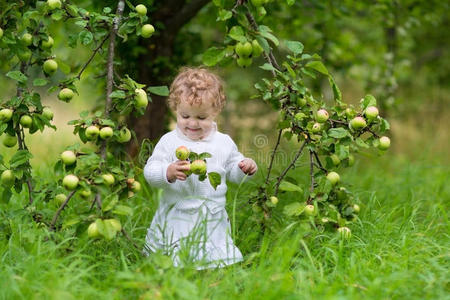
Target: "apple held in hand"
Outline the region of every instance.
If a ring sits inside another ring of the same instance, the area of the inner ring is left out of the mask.
[[[348,227],[342,226],[344,227],[339,227],[337,230],[340,236],[345,239],[349,239],[351,236],[351,231]]]
[[[136,107],[139,108],[143,108],[147,107],[148,103],[148,98],[146,92],[142,89],[136,89],[135,91],[135,95]]]
[[[25,115],[21,116],[19,123],[25,128],[30,128],[32,124],[33,120],[29,115]]]
[[[338,173],[334,172],[329,172],[326,177],[328,181],[329,180],[330,181],[332,185],[336,185],[340,180],[340,177]]]
[[[378,148],[383,151],[388,149],[390,146],[390,141],[389,137],[385,136],[381,136],[379,140],[379,144]]]
[[[206,162],[203,160],[196,160],[192,162],[190,166],[190,170],[193,171],[191,172],[197,175],[201,175],[206,174],[207,166],[206,167]]]
[[[14,135],[6,134],[6,135],[3,139],[3,145],[10,148],[10,147],[14,147],[17,143],[17,137]]]
[[[92,125],[88,127],[87,126],[85,133],[87,139],[90,140],[95,140],[98,136],[100,132],[99,128],[97,126],[93,125]]]
[[[108,173],[109,174],[103,174],[102,177],[104,181],[104,183],[108,186],[110,186],[114,184],[115,180],[114,176],[112,174]]]
[[[320,123],[324,123],[325,122],[329,119],[329,115],[327,111],[325,109],[321,109],[317,111],[316,117],[316,121]]]
[[[52,110],[50,108],[46,107],[44,107],[42,112],[42,116],[47,119],[50,120],[52,120],[54,115]]]
[[[78,177],[72,174],[68,175],[66,175],[63,179],[63,185],[66,189],[71,191],[76,189],[78,185],[79,181]]]
[[[63,101],[69,101],[73,98],[74,94],[73,90],[72,90],[68,88],[64,88],[59,92],[58,97],[59,99]]]
[[[145,38],[148,38],[152,36],[155,30],[153,26],[150,24],[146,24],[142,26],[141,31],[141,36]]]
[[[305,206],[304,211],[306,215],[311,216],[315,216],[316,214],[316,210],[314,205],[309,204]]]
[[[135,7],[137,13],[141,16],[145,16],[147,13],[147,9],[145,5],[141,4],[140,4]]]
[[[3,185],[8,187],[13,185],[15,181],[15,177],[13,172],[10,170],[4,170],[1,175],[0,180]]]
[[[180,146],[176,149],[175,154],[176,152],[176,157],[180,160],[185,160],[189,158],[190,153],[189,149],[185,146]]]
[[[107,139],[113,136],[114,132],[112,128],[108,126],[101,128],[99,134],[101,139]]]
[[[121,143],[125,143],[129,141],[130,141],[131,137],[131,133],[129,129],[125,127],[123,127],[119,132],[117,139],[118,142]]]
[[[73,151],[67,150],[68,151],[64,151],[61,155],[61,158],[62,162],[66,165],[71,165],[75,163],[76,159],[76,155]]]
[[[58,67],[58,65],[56,61],[52,59],[49,59],[45,61],[43,65],[43,70],[47,75],[51,75],[55,73]]]
[[[0,110],[0,121],[3,122],[7,122],[12,118],[13,112],[11,109],[5,108]]]
[[[364,128],[368,125],[367,124],[364,118],[360,117],[356,117],[352,119],[349,124],[350,128],[354,130],[359,130]]]

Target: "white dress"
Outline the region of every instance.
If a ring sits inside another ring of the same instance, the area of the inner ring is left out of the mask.
[[[242,260],[242,254],[232,241],[229,220],[225,207],[227,186],[226,180],[238,183],[253,176],[246,176],[238,166],[239,162],[245,158],[238,150],[236,145],[228,135],[218,132],[215,122],[209,135],[202,140],[196,141],[190,139],[178,128],[164,135],[156,145],[144,168],[144,176],[151,186],[164,189],[158,208],[147,232],[145,250],[146,254],[160,250],[172,257],[175,266],[183,265],[187,262],[194,262],[198,265],[198,269],[216,267],[232,264]],[[198,181],[198,176],[193,174],[184,181],[177,180],[172,183],[168,182],[166,175],[167,167],[176,160],[175,149],[182,145],[197,153],[208,152],[213,156],[207,159],[207,172],[218,172],[221,176],[221,182],[215,191],[207,179],[202,182]]]

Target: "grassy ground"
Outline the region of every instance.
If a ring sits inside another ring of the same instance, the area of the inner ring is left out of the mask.
[[[262,236],[258,234],[258,228],[248,217],[251,211],[243,201],[253,185],[246,186],[237,193],[238,205],[244,204],[236,215],[236,242],[246,258],[244,262],[224,269],[199,271],[169,267],[164,257],[145,258],[124,238],[108,242],[87,240],[84,236],[78,239],[60,237],[57,243],[46,239],[47,231],[37,227],[22,210],[7,213],[1,209],[0,216],[10,224],[0,229],[0,299],[233,299],[450,299],[449,282],[449,226],[447,213],[450,197],[449,168],[440,164],[438,157],[423,159],[408,160],[401,158],[383,157],[370,162],[361,162],[353,169],[344,174],[343,179],[352,184],[362,206],[359,221],[352,227],[353,235],[351,241],[343,242],[334,234],[317,234],[306,237],[294,226]],[[134,216],[124,226],[140,246],[156,205],[157,192],[147,190],[136,199]],[[233,185],[228,196],[233,200],[237,191]]]

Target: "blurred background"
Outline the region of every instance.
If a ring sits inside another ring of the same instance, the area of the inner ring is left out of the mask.
[[[450,88],[449,65],[449,3],[445,1],[382,0],[378,1],[312,1],[297,1],[290,7],[286,1],[273,1],[265,6],[266,16],[258,16],[258,22],[269,26],[282,43],[275,53],[280,65],[286,55],[283,40],[297,40],[304,44],[306,54],[319,53],[342,91],[344,102],[356,104],[368,92],[377,98],[382,115],[391,123],[392,146],[389,154],[402,159],[415,160],[429,159],[445,165],[449,163]],[[128,74],[137,81],[152,86],[169,84],[181,65],[202,65],[202,53],[212,46],[222,46],[226,23],[216,21],[217,9],[212,1],[153,1],[131,1],[135,5],[142,3],[149,7],[149,20],[157,30],[152,38],[146,40],[131,35],[126,43],[119,43],[117,55],[119,74]],[[230,135],[244,154],[254,158],[261,164],[268,163],[268,153],[276,141],[275,125],[279,116],[271,107],[260,99],[252,98],[256,91],[253,86],[264,77],[271,77],[270,73],[257,68],[265,62],[259,57],[251,67],[243,69],[237,66],[234,59],[213,69],[223,77],[226,84],[227,106],[218,119],[219,130]],[[35,169],[53,164],[63,149],[74,143],[81,143],[67,122],[77,118],[82,110],[93,110],[102,105],[105,97],[104,71],[96,66],[105,62],[97,56],[93,66],[88,68],[78,85],[79,93],[69,105],[57,100],[55,92],[50,94],[44,89],[40,90],[43,102],[54,110],[56,131],[49,129],[27,137],[33,156],[32,164]],[[139,139],[146,138],[156,139],[174,126],[174,117],[164,104],[164,97],[153,97],[153,104],[149,106],[145,116],[129,120]],[[73,49],[67,47],[68,38],[75,29],[69,22],[60,21],[53,24],[51,33],[55,41],[55,53],[58,60],[64,64],[59,72],[76,72],[89,57],[91,50],[79,44]],[[7,69],[4,61],[0,61],[0,100],[8,99],[15,94],[15,83],[5,76]],[[101,11],[106,6],[116,9],[116,1],[81,1],[72,1],[80,7]],[[327,79],[313,82],[314,93],[332,101]],[[1,148],[2,155],[8,157],[9,149]],[[292,144],[284,144],[285,149],[291,149]],[[228,1],[227,7],[233,7],[233,1]],[[58,74],[53,80],[58,81]]]

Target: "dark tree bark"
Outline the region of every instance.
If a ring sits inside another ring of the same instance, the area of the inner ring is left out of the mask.
[[[152,24],[157,24],[156,29],[160,33],[149,39],[141,39],[139,45],[149,50],[138,57],[138,81],[149,86],[165,85],[169,86],[173,75],[177,70],[177,66],[184,63],[181,61],[173,62],[172,58],[174,51],[174,42],[181,28],[191,20],[199,11],[203,7],[211,1],[208,0],[170,0],[166,1],[159,1],[158,7],[149,17]],[[129,122],[130,126],[135,131],[138,143],[131,143],[129,150],[130,155],[135,157],[138,152],[140,144],[145,137],[154,140],[162,136],[166,129],[167,122],[168,108],[166,104],[166,97],[151,95],[153,101],[148,106],[144,116],[136,118],[132,117]]]

